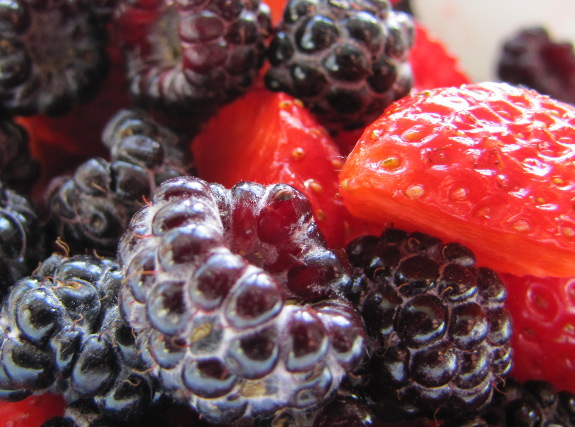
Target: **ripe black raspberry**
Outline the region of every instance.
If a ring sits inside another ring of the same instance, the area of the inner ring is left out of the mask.
[[[115,252],[119,238],[126,228],[131,217],[144,203],[143,197],[150,197],[158,184],[170,178],[191,173],[192,166],[180,137],[165,127],[159,125],[144,113],[130,110],[124,110],[117,113],[104,128],[103,141],[110,150],[111,162],[100,158],[90,159],[77,168],[73,177],[65,176],[56,178],[51,184],[48,194],[48,204],[49,212],[57,233],[71,246],[76,249],[94,248],[110,252]]]
[[[413,24],[408,14],[392,10],[387,0],[336,1],[322,0],[290,0],[287,4],[282,22],[269,47],[268,56],[271,66],[266,75],[266,85],[272,90],[286,92],[303,101],[326,127],[332,130],[360,128],[374,120],[392,102],[408,93],[412,84],[412,71],[407,59],[409,51],[413,43]]]
[[[396,229],[388,229],[380,237],[366,236],[351,242],[346,249],[353,268],[353,285],[350,293],[365,321],[369,338],[370,368],[370,389],[383,417],[398,418],[423,416],[438,417],[477,412],[490,401],[494,388],[511,369],[511,351],[508,343],[511,332],[510,318],[504,306],[506,292],[503,283],[495,272],[487,268],[476,268],[474,255],[468,248],[456,243],[444,244],[437,239],[422,233],[409,233]]]
[[[135,345],[135,333],[120,317],[118,307],[118,291],[123,278],[118,264],[113,260],[91,256],[77,256],[68,258],[55,254],[45,260],[34,274],[18,281],[10,291],[1,312],[0,383],[0,396],[5,399],[18,399],[35,391],[62,393],[68,403],[89,402],[103,415],[120,421],[136,417],[149,405],[156,391],[156,383],[145,371],[149,368],[140,357]]]
[[[51,114],[60,113],[67,110],[75,103],[86,99],[96,92],[105,74],[107,64],[105,48],[105,37],[100,26],[94,22],[94,18],[84,0],[53,1],[49,0],[15,0],[0,3],[0,34],[2,41],[0,48],[0,105],[5,109],[17,114],[29,114],[42,113]]]
[[[444,427],[498,426],[503,427],[537,427],[542,426],[567,427],[575,425],[575,394],[565,391],[557,392],[548,382],[531,380],[522,384],[512,379],[508,379],[503,389],[496,393],[492,403],[484,410],[480,416],[468,421],[456,421],[444,423]]]
[[[575,104],[575,52],[572,44],[566,42],[560,43],[552,40],[546,30],[540,27],[535,27],[522,30],[515,34],[503,45],[498,64],[498,75],[501,80],[514,84],[527,86],[551,97],[568,103]]]
[[[151,203],[136,214],[120,243],[119,254],[126,278],[120,294],[120,304],[124,318],[137,330],[139,347],[148,357],[165,390],[180,401],[187,402],[210,422],[223,423],[250,417],[268,417],[282,409],[297,411],[315,407],[330,397],[348,371],[354,368],[363,356],[364,333],[360,318],[347,303],[337,297],[337,293],[348,284],[349,278],[338,257],[327,249],[314,221],[309,201],[298,190],[283,184],[266,186],[244,182],[229,189],[191,177],[181,177],[166,182],[158,188]]]
[[[32,273],[45,254],[45,234],[40,225],[40,219],[35,207],[29,199],[7,188],[0,182],[0,300],[2,300],[7,291],[18,279]]]
[[[0,179],[8,187],[23,194],[27,193],[35,182],[39,175],[39,164],[35,158],[30,155],[28,134],[25,129],[14,123],[11,119],[0,120]]]
[[[316,413],[313,420],[313,427],[374,427],[378,425],[376,416],[370,406],[369,398],[357,391],[343,388],[339,390],[334,399],[327,405]]]
[[[125,47],[131,92],[140,104],[148,108],[156,107],[162,110],[203,113],[223,104],[244,93],[251,84],[263,62],[265,51],[265,40],[270,30],[269,8],[258,0],[214,0],[182,1],[156,0],[152,1],[130,0],[119,4],[116,22],[121,40]]]

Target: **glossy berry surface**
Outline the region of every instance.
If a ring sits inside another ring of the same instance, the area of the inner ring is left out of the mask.
[[[135,348],[135,335],[129,326],[120,318],[117,300],[119,287],[123,278],[117,263],[113,260],[84,255],[67,258],[55,253],[40,265],[35,274],[19,280],[10,291],[4,303],[0,320],[3,326],[0,344],[0,386],[3,399],[18,400],[31,393],[49,391],[63,395],[67,404],[88,400],[100,413],[117,420],[125,420],[139,416],[151,401],[155,391],[155,383],[146,372],[147,368]]]
[[[150,197],[157,186],[167,179],[186,174],[192,170],[192,164],[182,147],[180,137],[169,129],[157,123],[145,113],[135,110],[122,110],[113,116],[103,131],[103,142],[110,152],[110,161],[103,158],[92,158],[78,166],[73,176],[64,175],[53,180],[47,192],[49,214],[57,236],[61,237],[73,248],[95,248],[114,253],[119,239],[131,217],[142,205],[145,197]]]
[[[23,127],[15,123],[9,119],[0,121],[0,180],[8,187],[22,194],[27,194],[39,176],[39,162],[31,155],[28,134]]]
[[[564,42],[558,42],[552,39],[546,29],[539,27],[533,27],[520,30],[507,40],[502,47],[497,66],[498,77],[502,80],[515,85],[523,85],[558,100],[575,105],[575,51],[572,43]]]
[[[541,426],[568,427],[575,424],[575,394],[564,391],[559,391],[547,382],[532,380],[521,383],[514,380],[508,380],[504,387],[498,392],[490,406],[478,417],[472,420],[441,424],[445,427],[486,427],[490,426],[513,427],[537,427]]]
[[[166,0],[145,1],[141,0],[130,0],[119,4],[116,13],[115,23],[127,57],[127,66],[131,92],[140,104],[147,107],[183,112],[192,110],[202,115],[244,93],[253,82],[262,64],[265,47],[264,41],[270,30],[269,8],[257,0],[173,2]]]
[[[15,281],[31,273],[43,258],[45,254],[46,232],[41,227],[41,217],[35,205],[26,197],[19,194],[0,183],[0,295],[2,299]]]
[[[575,290],[575,278],[538,278],[531,276],[521,276],[503,275],[508,291],[513,297],[506,302],[513,320],[514,328],[512,343],[514,350],[514,362],[513,377],[525,382],[530,379],[544,380],[550,383],[558,390],[565,390],[575,393],[575,368],[573,364],[573,355],[575,351]]]
[[[571,165],[575,155],[570,142],[575,136],[575,109],[570,105],[556,101],[529,90],[500,83],[483,83],[423,91],[404,98],[388,108],[380,118],[367,127],[343,167],[340,177],[344,202],[351,213],[366,220],[383,224],[393,224],[411,230],[425,230],[441,238],[458,241],[472,249],[482,263],[498,270],[520,275],[571,277],[575,274],[575,219],[573,215],[572,187],[575,182],[575,170]]]
[[[83,0],[59,1],[47,1],[18,0],[4,3],[0,6],[1,33],[3,44],[0,53],[0,65],[3,71],[0,80],[0,95],[2,108],[17,114],[60,113],[69,110],[74,103],[89,98],[94,92],[105,75],[106,68],[105,37],[101,27],[95,24],[91,11]]]
[[[336,294],[348,285],[348,276],[339,258],[327,249],[314,221],[308,200],[294,188],[283,184],[265,186],[247,182],[239,183],[230,189],[195,178],[181,177],[166,182],[158,188],[150,204],[135,215],[119,245],[119,254],[127,280],[121,291],[120,303],[123,316],[138,332],[140,350],[147,354],[164,389],[177,399],[190,405],[210,422],[223,423],[251,417],[269,417],[281,409],[298,411],[315,407],[327,399],[339,385],[345,373],[357,365],[363,356],[365,335],[358,314]]]
[[[268,50],[268,58],[271,66],[266,75],[266,86],[272,90],[285,92],[303,101],[325,126],[333,130],[361,128],[377,117],[393,101],[407,94],[411,88],[412,80],[411,69],[407,61],[409,50],[413,43],[413,24],[407,14],[393,11],[388,1],[331,2],[327,0],[292,0],[287,2],[281,22]]]
[[[368,350],[371,357],[367,382],[373,398],[380,407],[380,417],[396,420],[424,415],[441,417],[477,412],[489,403],[497,383],[509,373],[512,363],[510,346],[511,326],[509,315],[504,306],[506,295],[504,284],[495,272],[484,267],[476,268],[474,255],[469,249],[457,243],[443,243],[438,239],[419,232],[407,233],[398,229],[387,229],[380,237],[370,236],[362,237],[350,243],[346,249],[353,271],[353,284],[350,293],[364,319],[370,340]]]

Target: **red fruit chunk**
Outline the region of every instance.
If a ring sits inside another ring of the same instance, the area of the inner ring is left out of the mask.
[[[544,380],[553,384],[557,390],[567,390],[575,394],[575,278],[538,278],[530,276],[520,277],[506,274],[502,276],[508,290],[507,307],[512,317],[514,330],[512,342],[514,365],[511,375],[522,382],[529,379]]]
[[[222,109],[218,115],[208,122],[204,130],[193,140],[192,148],[199,176],[203,179],[230,187],[240,181],[254,181],[262,184],[281,183],[292,185],[306,195],[312,204],[318,225],[331,246],[341,246],[352,237],[349,222],[345,221],[348,216],[338,192],[338,171],[341,167],[343,160],[337,148],[327,133],[304,108],[301,102],[284,93],[276,93],[261,89],[257,89]]]
[[[0,427],[33,427],[40,426],[49,419],[54,417],[63,415],[65,405],[62,397],[49,393],[39,395],[34,395],[18,402],[12,402],[0,401]]]
[[[474,251],[480,264],[517,275],[575,277],[575,144],[575,108],[529,90],[500,83],[484,83],[453,88],[429,90],[404,98],[388,108],[384,114],[366,129],[344,166],[341,174],[342,196],[350,212],[362,219],[382,224],[391,224],[411,230],[424,230],[446,240],[458,241]]]
[[[461,68],[457,58],[450,53],[443,44],[431,36],[426,28],[420,24],[416,24],[415,43],[410,53],[409,60],[411,65],[414,78],[414,90],[418,91],[422,90],[442,87],[457,86],[464,84],[471,83],[470,79]]]

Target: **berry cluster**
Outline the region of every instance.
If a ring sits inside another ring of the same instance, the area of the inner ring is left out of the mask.
[[[193,169],[179,137],[169,129],[159,125],[144,112],[132,110],[125,110],[117,113],[109,122],[103,132],[102,139],[110,153],[110,161],[100,158],[92,158],[78,166],[73,176],[62,176],[54,179],[47,191],[49,214],[57,236],[63,237],[68,245],[77,248],[93,248],[114,253],[119,239],[131,217],[142,205],[145,197],[149,197],[160,183],[170,178],[191,173]]]
[[[106,39],[102,26],[98,25],[92,10],[85,0],[50,1],[17,0],[0,4],[2,47],[0,49],[0,67],[2,71],[0,82],[0,95],[2,108],[17,114],[60,113],[70,109],[75,102],[86,99],[95,93],[107,70]]]
[[[195,178],[183,177],[165,182],[156,192],[150,204],[135,215],[120,244],[119,254],[127,281],[119,296],[122,313],[138,334],[140,348],[156,366],[153,371],[160,379],[162,387],[178,399],[189,402],[206,419],[219,423],[229,422],[242,417],[267,417],[282,409],[306,409],[319,405],[337,388],[345,373],[355,367],[363,356],[364,336],[362,323],[348,304],[336,295],[349,279],[339,259],[327,249],[314,221],[308,201],[292,187],[279,184],[265,187],[254,183],[241,183],[228,190]]]
[[[400,412],[399,417],[428,415],[442,417],[455,413],[477,412],[491,400],[494,387],[511,369],[511,351],[509,345],[511,330],[509,315],[504,307],[506,292],[502,281],[494,271],[484,267],[476,269],[474,255],[469,249],[456,243],[443,244],[437,239],[419,232],[410,233],[390,228],[379,238],[372,236],[361,237],[347,245],[347,253],[354,269],[352,297],[365,321],[370,339],[369,351],[372,355],[370,370],[370,386],[379,399],[389,401],[383,408],[384,412]]]
[[[575,251],[575,218],[573,214],[575,109],[535,92],[501,83],[470,84],[447,51],[411,19],[408,1],[398,11],[388,0],[288,0],[278,15],[274,1],[242,0],[17,0],[0,2],[0,148],[0,419],[9,419],[17,427],[29,407],[53,406],[42,421],[29,421],[45,427],[179,425],[254,427],[285,425],[296,427],[371,426],[399,422],[414,426],[575,425],[573,350]],[[557,52],[557,47],[539,33],[516,44],[514,52]],[[549,75],[511,54],[505,59],[512,69],[521,60],[541,85]],[[562,87],[568,79],[547,79],[548,87]],[[12,408],[23,416],[3,415]],[[114,64],[106,79],[106,62]]]
[[[408,94],[412,84],[411,70],[407,57],[413,42],[413,25],[407,14],[393,11],[387,1],[363,1],[293,0],[288,3],[277,33],[271,41],[268,56],[271,66],[266,76],[266,85],[273,90],[286,92],[302,100],[315,113],[328,128],[341,129],[361,128],[375,119],[391,102]]]
[[[135,336],[130,327],[120,318],[117,299],[123,277],[118,264],[112,260],[80,255],[69,258],[55,254],[43,261],[34,274],[15,283],[5,301],[0,318],[2,326],[0,353],[1,357],[0,370],[2,397],[6,399],[19,399],[33,392],[48,391],[63,394],[68,403],[90,401],[102,415],[123,421],[139,414],[149,405],[156,391],[155,381],[147,372],[147,367],[138,354],[135,345]]]

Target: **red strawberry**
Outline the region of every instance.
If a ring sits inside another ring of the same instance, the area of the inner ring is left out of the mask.
[[[34,395],[18,402],[12,402],[0,401],[0,427],[35,427],[40,426],[46,421],[54,417],[63,415],[65,405],[63,399],[59,396],[47,393],[48,394]]]
[[[292,185],[304,193],[311,200],[319,226],[331,246],[340,246],[353,236],[348,232],[349,225],[345,220],[347,213],[338,192],[338,172],[343,162],[341,155],[326,131],[316,122],[299,101],[284,93],[256,89],[222,109],[193,141],[192,148],[199,176],[208,181],[218,182],[229,187],[242,180],[251,181],[267,184],[279,182]]]
[[[502,83],[482,83],[453,88],[429,90],[405,98],[390,106],[382,116],[366,129],[344,166],[341,174],[342,194],[349,211],[363,219],[383,224],[395,224],[401,228],[422,230],[447,240],[456,240],[473,249],[480,263],[502,271],[520,275],[575,277],[575,107],[555,101],[536,92]]]
[[[460,85],[470,83],[471,81],[461,68],[457,58],[450,53],[442,43],[437,40],[429,33],[425,27],[420,24],[416,24],[415,42],[410,54],[409,61],[412,67],[414,79],[414,90],[421,90]]]
[[[538,278],[530,276],[519,277],[510,275],[502,275],[508,290],[507,305],[513,320],[514,332],[512,339],[514,366],[512,375],[520,381],[531,379],[545,380],[551,383],[559,390],[567,390],[575,393],[575,278]]]

